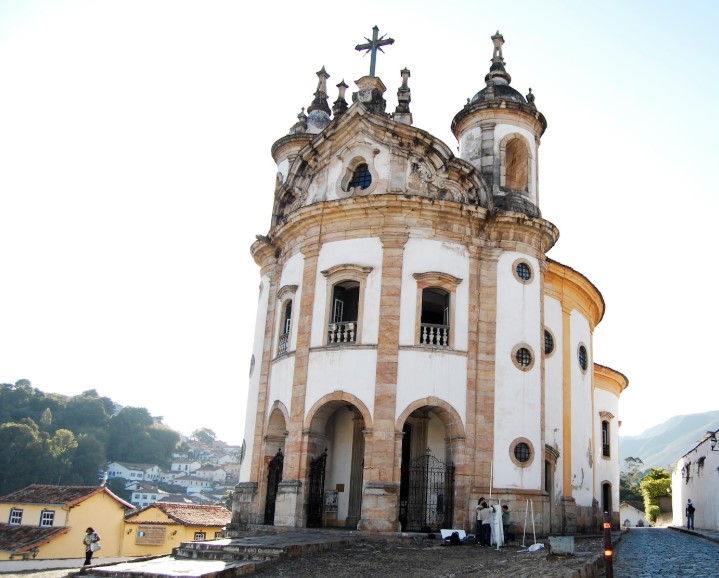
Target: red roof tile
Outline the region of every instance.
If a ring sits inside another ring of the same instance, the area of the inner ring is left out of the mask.
[[[51,504],[73,506],[99,493],[105,492],[127,509],[135,509],[132,505],[117,496],[104,486],[65,486],[43,485],[34,484],[12,493],[0,497],[0,503],[27,504]]]
[[[52,539],[69,531],[69,527],[46,527],[0,524],[0,550],[5,551],[14,551],[19,554],[31,549],[32,547],[41,545],[51,541]]]
[[[183,525],[202,526],[226,526],[231,520],[232,513],[225,507],[213,505],[206,505],[188,504],[164,502],[156,502],[139,511],[130,514],[126,516],[126,521],[131,521],[136,515],[145,510],[152,508],[157,508],[161,510],[169,517],[175,521]]]

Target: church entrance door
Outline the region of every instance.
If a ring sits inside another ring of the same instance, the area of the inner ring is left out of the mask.
[[[440,460],[432,454],[432,450],[428,448],[425,454],[409,462],[403,462],[401,477],[400,495],[403,506],[400,517],[402,531],[419,532],[437,531],[443,528],[452,528],[452,522],[454,487],[454,465]]]
[[[282,478],[283,464],[283,456],[281,448],[268,464],[267,487],[265,509],[264,520],[264,524],[269,525],[274,525],[275,506],[279,484]]]

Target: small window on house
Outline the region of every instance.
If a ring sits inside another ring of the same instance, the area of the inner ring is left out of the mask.
[[[372,176],[368,166],[365,162],[357,166],[354,170],[351,179],[348,184],[348,189],[357,188],[362,189],[366,189],[372,184]]]
[[[602,420],[602,457],[610,457],[610,435],[609,422],[606,420]]]
[[[222,536],[222,532],[215,532],[214,534],[214,538],[216,539],[220,539]]]
[[[420,340],[420,344],[427,345],[445,347],[449,347],[450,325],[450,294],[444,289],[433,287],[422,289],[422,299],[420,323],[421,323]]]
[[[329,331],[329,336],[328,340],[330,344],[353,343],[356,341],[359,306],[359,302],[360,284],[355,281],[344,281],[337,284],[333,287]]]
[[[12,525],[19,525],[22,523],[23,511],[22,509],[12,508],[10,512],[8,523]]]
[[[53,510],[44,510],[41,512],[40,525],[42,527],[52,527],[54,523],[55,511]]]
[[[531,266],[525,261],[519,261],[515,267],[515,275],[517,279],[524,283],[530,282],[532,275]]]
[[[196,541],[205,540],[206,536],[206,533],[204,532],[195,532],[194,535],[194,541]]]

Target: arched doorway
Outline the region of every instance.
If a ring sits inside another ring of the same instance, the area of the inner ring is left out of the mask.
[[[263,520],[265,525],[274,525],[275,508],[279,484],[282,480],[284,457],[284,447],[286,436],[286,419],[280,404],[276,403],[271,412],[267,431],[265,447],[265,470],[266,474],[264,515]]]
[[[403,426],[401,474],[400,475],[400,504],[399,519],[402,531],[428,532],[452,527],[454,512],[455,480],[451,433],[446,425],[447,415],[445,411],[436,407],[425,406],[413,411],[407,418]]]
[[[315,412],[311,420],[308,449],[308,468],[307,527],[344,527],[356,529],[361,516],[364,451],[364,437],[365,421],[361,412],[357,406],[346,400],[331,400],[321,405]]]

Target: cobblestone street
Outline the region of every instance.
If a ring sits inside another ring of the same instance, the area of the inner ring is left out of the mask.
[[[700,537],[664,528],[633,528],[623,536],[615,549],[614,560],[614,578],[645,578],[661,576],[671,577],[716,578],[719,574],[719,544]]]

